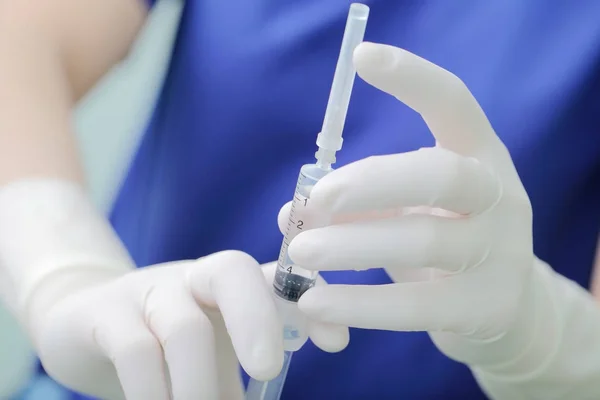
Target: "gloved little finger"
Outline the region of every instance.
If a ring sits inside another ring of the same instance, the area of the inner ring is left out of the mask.
[[[332,353],[338,352],[346,348],[349,342],[349,331],[346,326],[327,323],[321,321],[308,319],[308,334],[312,342],[319,348],[324,351]],[[267,283],[272,284],[277,266],[277,262],[272,262],[262,266],[263,272]],[[323,286],[328,283],[318,274],[316,281],[315,286]]]
[[[249,375],[258,380],[268,380],[278,375],[283,363],[283,326],[279,320],[272,296],[272,287],[267,284],[258,263],[247,254],[237,251],[225,251],[211,255],[200,260],[188,272],[187,281],[194,297],[199,304],[206,307],[219,309],[241,365]]]
[[[146,296],[144,306],[144,314],[148,325],[163,347],[165,358],[169,371],[173,400],[200,399],[214,399],[219,398],[219,389],[217,371],[217,356],[215,352],[215,342],[211,322],[196,303],[190,292],[186,290],[182,282],[176,285],[164,285],[156,287]]]
[[[450,332],[462,334],[471,333],[475,327],[469,301],[468,291],[456,280],[452,278],[437,281],[379,285],[332,285],[309,289],[300,299],[298,304],[301,311],[311,318],[326,322],[364,329],[375,329],[395,331],[421,331]]]

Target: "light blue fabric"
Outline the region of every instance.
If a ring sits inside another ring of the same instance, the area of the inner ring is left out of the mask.
[[[23,393],[10,400],[72,400],[73,394],[44,374],[40,374],[33,379],[29,385],[24,391]]]

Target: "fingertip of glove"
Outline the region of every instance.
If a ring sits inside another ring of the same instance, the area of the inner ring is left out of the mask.
[[[323,264],[322,260],[323,256],[323,250],[320,242],[315,237],[315,232],[306,231],[301,233],[293,239],[288,248],[288,256],[296,263],[309,270],[318,269],[321,264]]]
[[[335,353],[342,351],[348,346],[350,338],[349,335],[349,329],[344,326],[313,320],[311,320],[309,324],[309,335],[311,340],[317,347],[326,352]]]
[[[251,351],[247,360],[244,363],[241,359],[240,361],[246,372],[253,378],[260,381],[267,381],[276,377],[281,371],[283,364],[283,348],[276,350],[272,348],[273,346],[264,347],[262,346],[255,346]]]
[[[316,184],[311,193],[311,202],[310,206],[313,212],[327,213],[331,212],[335,212],[341,207],[341,197],[348,189],[351,184],[347,178],[347,173],[343,171],[340,173],[338,169],[323,178]]]
[[[327,289],[327,287],[313,287],[301,296],[298,302],[298,307],[300,311],[307,315],[310,319],[320,320],[323,314],[326,310],[325,304],[321,295],[322,291]]]
[[[371,71],[376,71],[380,72],[392,67],[397,63],[396,50],[402,51],[402,50],[386,45],[369,42],[361,42],[355,49],[353,55],[353,61],[359,75],[370,75]]]
[[[287,226],[290,212],[292,204],[292,201],[290,201],[284,205],[280,210],[277,217],[278,227],[281,233],[284,234]]]
[[[298,309],[309,317],[309,335],[314,344],[322,350],[328,352],[333,353],[341,351],[346,348],[349,343],[349,327],[327,321],[330,316],[330,310],[325,299],[327,298],[326,293],[327,287],[313,287],[302,296],[298,303]]]

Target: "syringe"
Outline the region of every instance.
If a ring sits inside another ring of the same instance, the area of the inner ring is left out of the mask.
[[[335,162],[335,155],[342,147],[342,135],[356,72],[353,63],[353,51],[363,41],[369,13],[369,7],[359,3],[352,3],[350,8],[322,128],[317,138],[316,163],[302,166],[296,187],[286,230],[278,259],[276,272],[273,284],[276,304],[284,325],[284,364],[280,374],[273,380],[266,382],[250,380],[245,400],[278,400],[284,384],[292,353],[300,349],[307,339],[306,319],[296,306],[300,296],[316,283],[317,272],[307,270],[295,264],[288,255],[288,247],[294,237],[303,231],[325,225],[327,221],[323,220],[321,216],[308,214],[308,205],[312,188],[322,178],[332,171],[332,166]]]

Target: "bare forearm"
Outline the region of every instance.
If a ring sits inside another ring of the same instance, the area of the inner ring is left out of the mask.
[[[145,11],[141,2],[128,0],[81,1],[59,0],[52,2],[34,2],[27,0],[6,0],[0,4],[0,186],[10,181],[27,177],[43,177],[64,179],[79,182],[83,180],[71,123],[71,110],[75,102],[105,73],[125,55],[144,19]]]
[[[24,177],[54,177],[80,181],[82,176],[70,124],[70,111],[73,99],[65,69],[56,46],[36,32],[19,28],[13,28],[13,24],[2,21],[0,25],[0,86],[2,94],[0,98],[0,185],[12,180]]]

